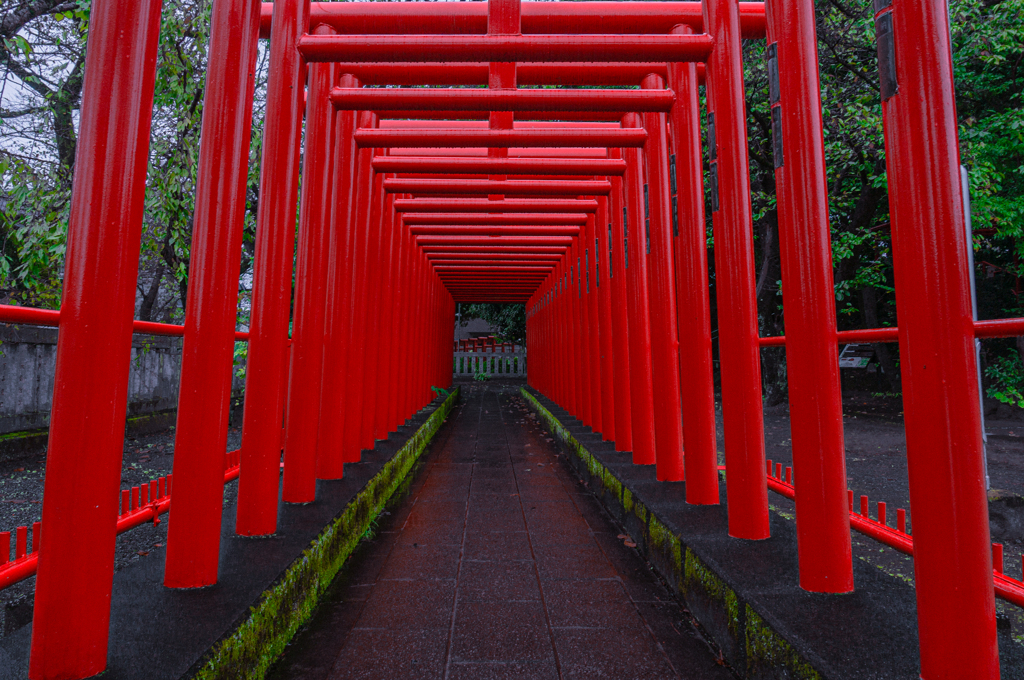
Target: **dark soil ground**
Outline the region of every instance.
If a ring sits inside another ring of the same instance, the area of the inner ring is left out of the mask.
[[[0,460],[0,531],[12,531],[12,554],[13,558],[13,531],[20,526],[31,527],[41,516],[45,460],[43,456],[27,460],[23,458],[12,462]],[[172,470],[174,429],[158,433],[126,439],[123,453],[121,489],[128,489],[169,474]],[[147,557],[150,548],[162,546],[166,540],[168,514],[164,514],[159,524],[144,524],[118,537],[116,545],[115,570],[120,570],[130,563]],[[28,623],[31,619],[35,577],[33,577],[0,591],[0,637]],[[228,451],[240,447],[241,428],[231,428],[228,435]],[[236,492],[238,482],[232,482],[225,487],[226,501]]]
[[[876,518],[878,500],[886,502],[888,521],[894,527],[897,507],[906,509],[908,526],[912,532],[906,453],[906,441],[902,415],[902,402],[899,395],[844,389],[844,424],[848,488],[854,491],[856,508],[862,494],[870,498],[870,515]],[[993,541],[1004,544],[1004,572],[1020,580],[1022,572],[1021,554],[1024,549],[1024,411],[986,398],[985,405],[988,469],[991,487],[989,495],[990,525]],[[914,582],[912,558],[854,532],[854,556],[910,583]],[[766,457],[787,467],[793,463],[788,405],[765,409]],[[1001,626],[1012,625],[1014,638],[1024,645],[1024,609],[996,600]],[[788,518],[794,518],[794,503],[772,492],[768,497],[772,509]],[[718,414],[719,450],[723,449],[720,409]]]

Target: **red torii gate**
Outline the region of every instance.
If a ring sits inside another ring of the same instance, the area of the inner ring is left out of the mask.
[[[254,537],[274,533],[282,446],[285,502],[312,501],[315,478],[340,478],[343,465],[430,399],[429,386],[450,382],[449,334],[456,301],[526,301],[531,358],[530,383],[669,481],[684,480],[689,503],[718,503],[697,61],[706,65],[711,205],[715,244],[730,535],[747,540],[768,536],[766,481],[758,351],[764,345],[786,343],[789,366],[801,586],[813,592],[847,592],[853,588],[823,147],[812,0],[584,3],[326,3],[223,0],[213,10],[174,466],[175,489],[165,577],[167,587],[209,586],[217,577],[225,441],[256,42],[272,33],[237,519],[237,533]],[[1020,334],[1024,321],[972,322],[947,21],[941,0],[880,0],[876,4],[904,378],[922,677],[998,677],[993,594],[1024,602],[1020,583],[993,576],[983,479],[974,338]],[[121,443],[159,22],[159,3],[93,0],[71,214],[36,590],[31,677],[86,678],[105,668]],[[785,340],[758,338],[740,39],[767,34],[787,330]],[[301,207],[291,359],[288,334],[296,206]],[[641,85],[639,90],[527,90],[524,84]],[[489,85],[486,89],[377,89],[368,84]],[[297,194],[303,115],[306,120],[302,197]],[[382,375],[367,375],[379,356],[395,357]],[[859,331],[861,339],[892,340],[892,330]],[[4,309],[4,320],[33,317]]]

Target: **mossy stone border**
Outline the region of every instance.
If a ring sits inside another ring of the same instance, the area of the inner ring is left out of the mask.
[[[240,626],[212,649],[208,659],[192,677],[198,680],[223,680],[239,678],[261,680],[303,623],[309,619],[323,594],[371,524],[400,485],[447,417],[460,395],[457,386],[400,449],[378,472],[355,497],[339,517],[326,527],[303,553],[288,568],[280,580],[265,592]]]
[[[779,633],[710,566],[685,544],[684,540],[648,507],[606,466],[581,443],[526,387],[520,389],[522,395],[544,425],[576,460],[572,464],[588,481],[591,490],[613,516],[620,520],[645,557],[677,594],[685,600],[689,609],[715,640],[734,669],[749,678],[793,678],[801,680],[820,680],[823,676]]]

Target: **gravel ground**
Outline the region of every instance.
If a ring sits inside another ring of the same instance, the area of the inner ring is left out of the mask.
[[[0,461],[0,531],[12,531],[12,554],[13,558],[14,529],[22,525],[31,528],[32,523],[40,520],[42,505],[45,458],[39,457],[28,460],[22,459],[15,462]],[[164,432],[126,439],[123,455],[121,489],[127,489],[168,474],[172,471],[174,432],[172,428]],[[147,557],[150,549],[165,544],[168,515],[164,513],[159,524],[145,524],[128,531],[117,538],[114,570],[119,570],[133,562]],[[30,621],[35,578],[33,577],[0,591],[0,638]],[[232,428],[228,434],[228,451],[240,448],[241,428]],[[225,487],[225,502],[232,502],[238,482],[232,482]]]

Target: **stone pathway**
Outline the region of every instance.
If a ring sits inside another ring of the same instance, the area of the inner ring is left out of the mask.
[[[463,399],[427,454],[408,496],[384,518],[374,540],[363,545],[334,584],[308,627],[298,635],[269,676],[276,679],[372,679],[433,678],[449,680],[609,678],[617,680],[675,678],[734,679],[689,623],[689,619],[588,492],[559,459],[557,450],[522,402],[515,385],[476,384],[463,386]]]

